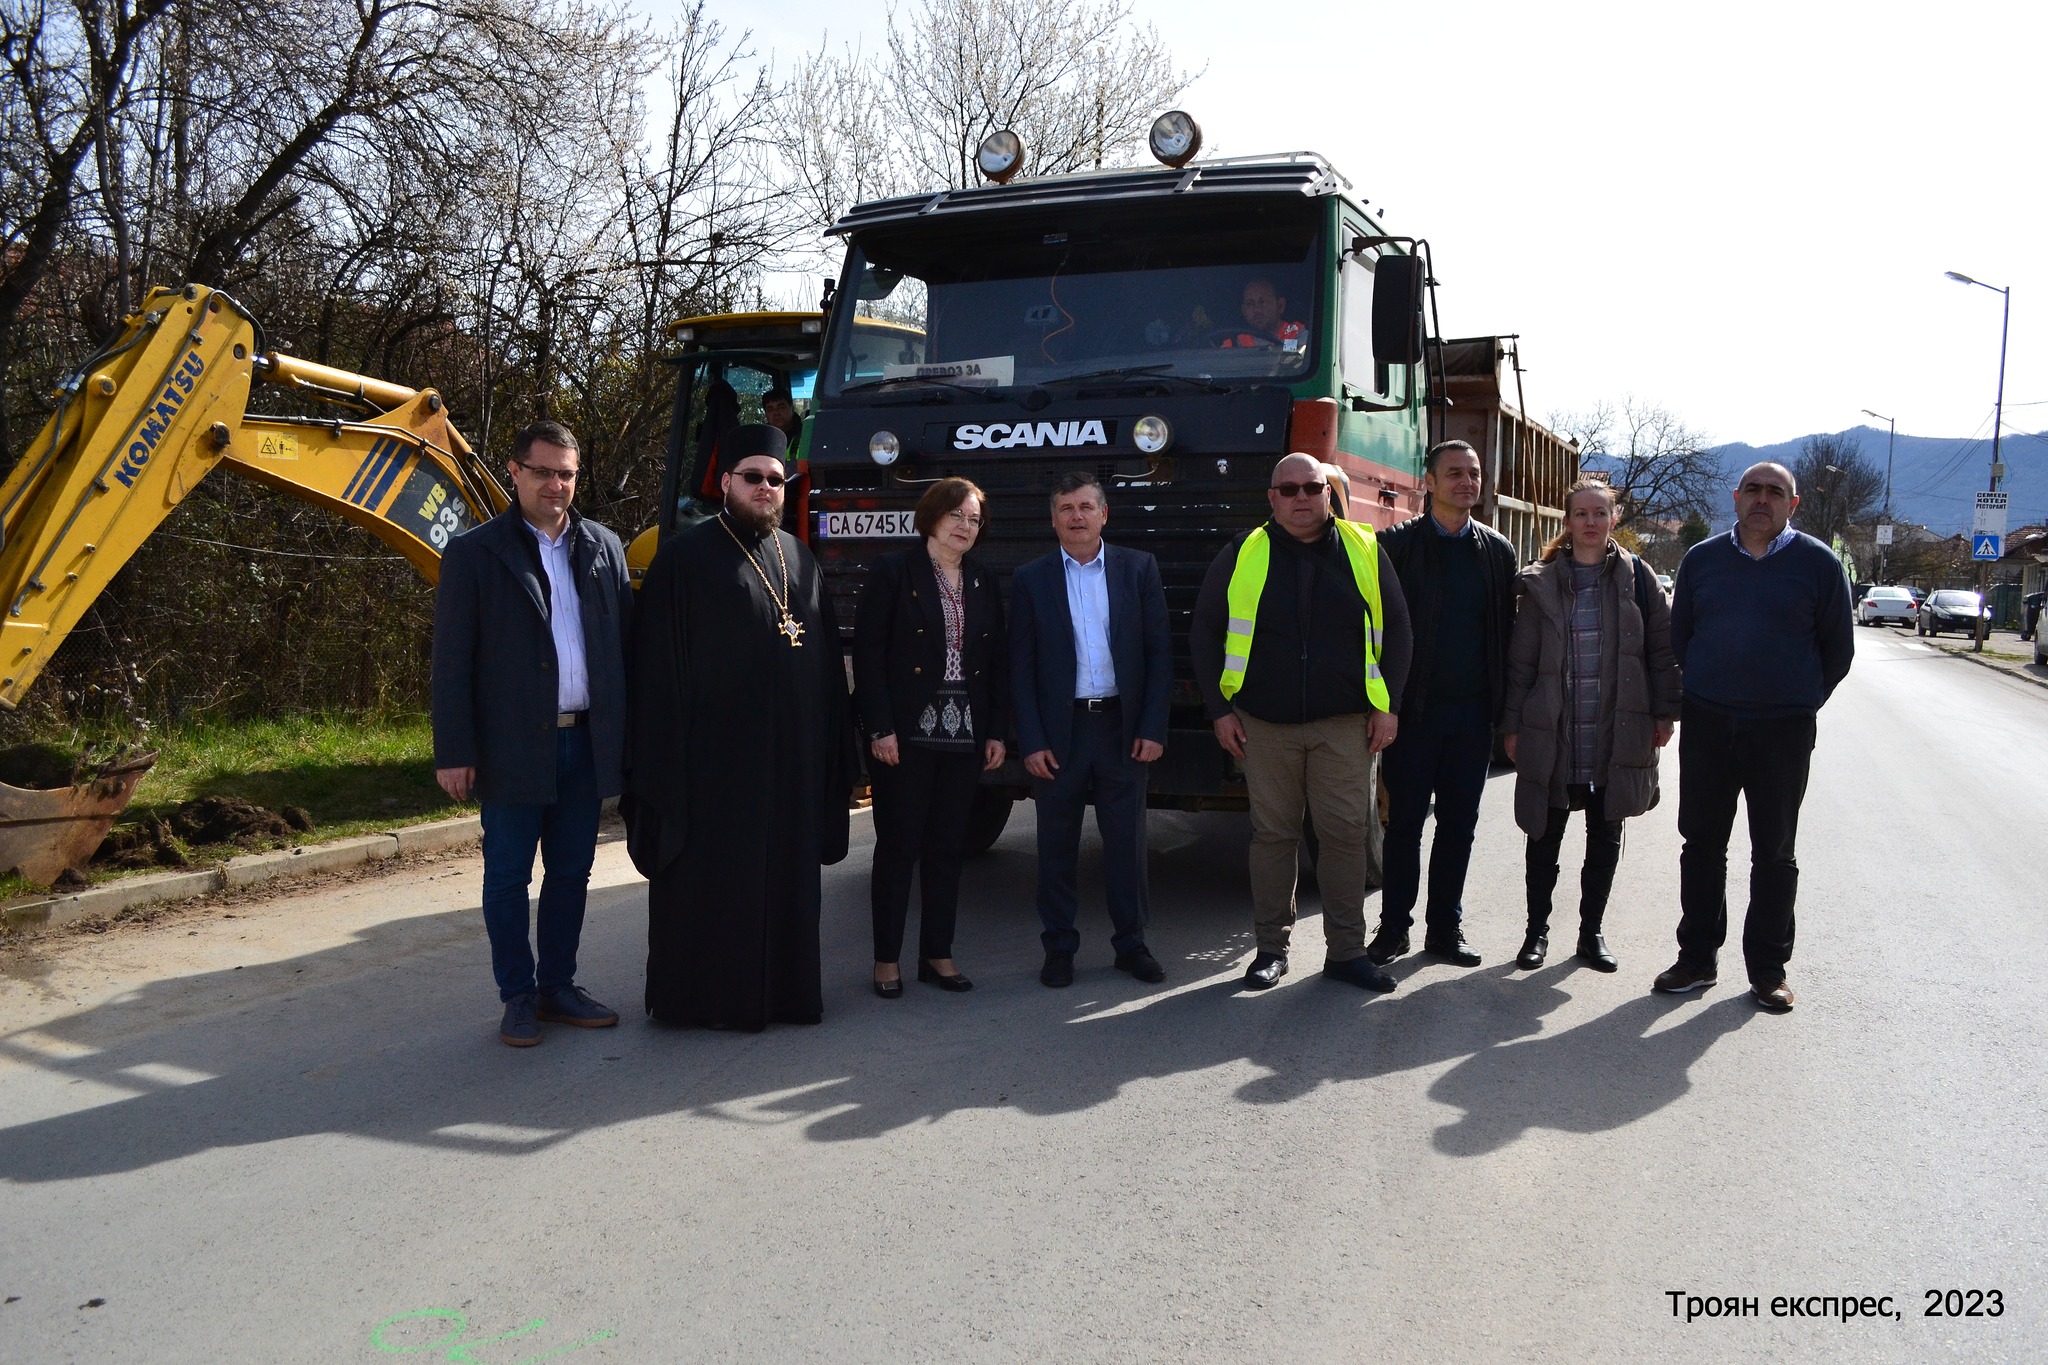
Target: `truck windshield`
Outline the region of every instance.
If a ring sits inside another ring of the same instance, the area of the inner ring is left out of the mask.
[[[1297,377],[1313,365],[1319,307],[1321,206],[1312,200],[1172,202],[1034,212],[872,229],[851,242],[842,297],[854,318],[834,317],[819,380],[824,395],[920,389],[971,400],[973,390],[1039,386],[1086,378],[1174,376],[1225,385]],[[921,347],[873,345],[877,322],[921,334]]]

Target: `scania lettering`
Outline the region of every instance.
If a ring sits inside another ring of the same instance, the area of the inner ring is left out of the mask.
[[[1103,420],[1067,421],[1063,422],[964,424],[956,428],[952,445],[957,450],[1054,447],[1107,446],[1113,442],[1107,425]]]

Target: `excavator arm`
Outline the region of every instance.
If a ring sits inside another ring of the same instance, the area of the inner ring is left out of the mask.
[[[197,285],[153,292],[110,344],[65,383],[56,412],[0,487],[0,705],[11,710],[114,575],[194,487],[218,465],[326,508],[390,545],[432,583],[448,539],[509,505],[503,488],[450,422],[441,396],[264,351],[259,324],[236,301]],[[255,383],[280,386],[356,413],[347,418],[257,416],[246,410]]]

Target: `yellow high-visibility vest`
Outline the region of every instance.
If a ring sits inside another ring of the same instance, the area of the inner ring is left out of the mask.
[[[1242,687],[1253,643],[1258,607],[1268,575],[1272,550],[1265,526],[1253,530],[1241,545],[1227,590],[1228,618],[1220,692],[1228,700]],[[1368,700],[1379,711],[1390,711],[1389,695],[1380,666],[1384,641],[1376,540],[1371,528],[1340,518],[1334,522],[1364,603],[1365,649],[1364,676]]]

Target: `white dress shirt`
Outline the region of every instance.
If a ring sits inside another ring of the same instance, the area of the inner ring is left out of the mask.
[[[552,540],[522,517],[522,522],[537,540],[549,590],[550,626],[556,657],[558,712],[581,712],[589,708],[589,687],[584,636],[575,573],[567,543],[573,524],[565,526],[560,536]]]
[[[1084,564],[1075,560],[1062,548],[1061,553],[1076,652],[1075,699],[1117,696],[1118,691],[1109,637],[1109,606],[1106,579],[1107,545],[1100,547],[1092,560]]]

